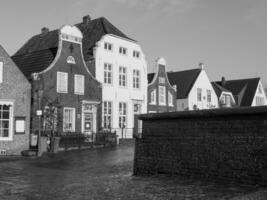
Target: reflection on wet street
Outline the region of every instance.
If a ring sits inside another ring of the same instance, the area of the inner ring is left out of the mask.
[[[133,151],[133,147],[120,147],[114,148],[88,150],[66,152],[62,152],[56,155],[50,155],[40,159],[35,159],[6,162],[0,162],[0,200],[8,199],[31,200],[39,199],[50,200],[58,200],[109,199],[125,199],[129,200],[136,199],[163,199],[228,199],[254,190],[251,187],[227,185],[220,185],[213,183],[199,181],[195,181],[183,178],[162,176],[158,177],[132,177]]]

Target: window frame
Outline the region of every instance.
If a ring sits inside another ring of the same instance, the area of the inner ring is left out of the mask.
[[[202,101],[202,88],[197,88],[197,101],[200,102]]]
[[[68,93],[68,73],[66,72],[59,72],[58,70],[57,75],[57,93]],[[62,89],[63,86],[62,85],[64,85],[64,81],[65,81],[65,85],[66,84],[64,89]],[[66,76],[63,78],[63,76],[60,77],[60,75],[62,75]],[[64,80],[62,79],[66,79],[67,80]],[[62,83],[63,80],[63,84]],[[67,90],[64,90],[65,89]]]
[[[104,63],[104,73],[103,80],[104,78],[103,83],[106,85],[112,85],[113,83],[113,65],[110,63]],[[110,82],[109,84],[109,80],[108,82],[109,78],[108,74],[110,74]],[[110,70],[108,69],[110,66]],[[107,65],[107,70],[106,68]],[[107,73],[107,78],[106,76]],[[107,83],[106,81],[107,79]]]
[[[171,92],[169,90],[168,92],[168,105],[170,106],[174,106],[173,101],[173,96]]]
[[[104,42],[104,49],[107,51],[113,51],[113,44],[108,42]]]
[[[74,77],[74,94],[80,95],[84,95],[84,91],[85,87],[84,88],[85,84],[85,79],[84,75],[79,74],[75,74]],[[81,78],[82,85],[80,87],[80,84],[78,84],[78,78]],[[81,89],[78,88],[82,87],[81,88]]]
[[[212,102],[211,93],[212,93],[210,89],[208,89],[206,90],[207,94],[207,102],[210,103]]]
[[[133,56],[134,58],[138,58],[139,60],[140,56],[140,51],[134,50],[133,51]]]
[[[129,50],[125,47],[120,46],[119,49],[119,54],[124,55],[126,56],[128,51]]]
[[[8,129],[9,131],[9,135],[8,137],[4,137],[0,135],[0,141],[12,141],[13,139],[14,132],[13,131],[13,124],[14,118],[13,120],[14,112],[13,114],[14,110],[14,102],[10,101],[0,101],[0,105],[6,105],[10,106],[9,109],[9,117],[8,122],[9,120],[9,125]],[[6,121],[8,120],[2,119],[2,116],[0,116],[0,124],[3,120]],[[0,111],[0,115],[2,115],[1,113]],[[1,133],[1,129],[2,129],[1,127],[0,131]]]
[[[153,89],[150,94],[150,104],[155,105],[156,103],[156,89]],[[152,97],[153,97],[153,98],[152,99]],[[153,100],[153,101],[152,102],[152,100]]]
[[[119,128],[126,128],[127,126],[127,103],[125,102],[119,102],[119,110],[118,108],[119,112],[119,118],[118,122]],[[124,121],[125,124],[123,124],[125,126],[120,126],[122,125],[121,123]],[[121,110],[123,113],[124,114],[121,114]],[[124,111],[124,107],[125,105],[125,109]],[[120,120],[124,119],[123,120],[123,121]],[[121,109],[122,107],[122,111]],[[125,111],[125,115],[124,113]],[[121,105],[123,106],[120,106]]]
[[[72,107],[64,107],[63,110],[63,132],[75,132],[76,115],[76,109]],[[73,124],[72,129],[66,129],[65,126],[66,121],[65,116],[65,111],[67,110],[71,110],[72,112],[73,117],[72,115],[72,121],[71,123]]]
[[[127,68],[123,66],[119,66],[119,86],[125,88],[127,87]],[[125,77],[124,84],[125,82],[125,85],[121,84],[123,83],[123,77]],[[124,73],[123,71],[124,69],[125,71]],[[122,72],[121,70],[122,69]]]
[[[158,97],[159,105],[166,105],[166,87],[164,86],[158,86]],[[161,101],[161,98],[165,99],[163,100],[165,101]],[[162,90],[163,93],[161,95],[161,88]]]
[[[133,69],[133,88],[136,89],[141,89],[141,71],[137,69]],[[137,74],[138,71],[138,76]]]
[[[103,119],[103,126],[102,124],[103,128],[113,128],[112,127],[113,123],[112,119],[113,121],[113,102],[111,101],[103,101],[102,111]],[[107,126],[107,122],[106,119],[108,119],[109,117],[109,127]],[[106,103],[107,107],[105,109],[105,105]],[[107,112],[104,111],[106,110]],[[109,112],[110,109],[110,114]]]

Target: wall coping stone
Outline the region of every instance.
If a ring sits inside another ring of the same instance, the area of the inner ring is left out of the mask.
[[[215,117],[228,117],[240,115],[267,115],[267,106],[258,106],[256,107],[246,107],[230,108],[210,109],[204,110],[184,111],[170,112],[160,113],[156,113],[142,114],[138,116],[139,121],[140,120],[148,120],[167,119],[172,119],[183,118],[181,119],[188,118],[198,118],[202,117],[206,118]]]

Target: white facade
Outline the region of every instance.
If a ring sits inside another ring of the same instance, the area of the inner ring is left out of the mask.
[[[116,130],[119,136],[122,136],[122,130],[124,137],[132,137],[132,130],[134,127],[134,114],[147,113],[147,107],[146,103],[147,99],[147,62],[140,46],[136,42],[122,38],[113,35],[107,34],[97,43],[94,50],[95,66],[95,76],[97,80],[103,84],[102,93],[102,102],[111,102],[111,121],[110,127]],[[139,83],[140,84],[134,83],[134,75],[138,70],[140,78]],[[104,76],[104,69],[105,63],[111,74]],[[119,103],[126,103],[126,115],[124,112],[124,105],[120,112]],[[104,128],[104,107],[102,103],[103,110],[102,115],[102,125]],[[127,116],[126,117],[125,122],[122,126],[121,118]],[[133,88],[138,87],[140,88]]]
[[[205,109],[209,109],[218,108],[218,99],[214,90],[204,69],[203,71],[203,68],[196,80],[188,95],[188,98],[184,99],[177,99],[177,111],[188,110]],[[198,97],[198,91],[201,91],[201,98]],[[208,94],[210,92],[210,99]]]
[[[260,80],[255,94],[254,97],[253,101],[251,106],[260,106],[267,105],[267,100],[265,94],[264,89],[261,82]]]

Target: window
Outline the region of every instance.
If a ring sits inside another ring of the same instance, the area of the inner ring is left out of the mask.
[[[262,94],[262,89],[260,85],[258,87],[259,94]]]
[[[221,98],[221,104],[224,105],[226,104],[226,98],[224,94]]]
[[[207,102],[210,103],[211,101],[211,90],[207,90]]]
[[[127,107],[126,103],[120,102],[119,105],[119,126],[120,128],[124,128],[126,127]]]
[[[119,49],[119,53],[125,55],[127,54],[127,49],[123,47],[120,47]]]
[[[201,88],[197,88],[197,99],[198,101],[202,101],[202,89]]]
[[[67,63],[70,64],[76,64],[75,58],[72,56],[68,56],[67,59]]]
[[[75,132],[75,108],[66,108],[65,106],[63,116],[63,131],[66,132]]]
[[[133,88],[139,89],[140,87],[140,71],[138,70],[133,70]]]
[[[163,86],[159,86],[159,105],[165,105],[166,103],[166,88]]]
[[[104,101],[103,104],[103,127],[106,128],[111,128],[112,126],[112,102],[108,101]]]
[[[135,51],[134,49],[133,53],[133,57],[138,58],[140,57],[140,52],[139,51]]]
[[[126,72],[126,67],[121,67],[120,65],[119,70],[119,85],[125,87],[127,86],[126,81],[127,83]]]
[[[3,81],[3,62],[0,62],[0,83],[4,82]]]
[[[169,90],[168,92],[168,104],[169,106],[173,106],[173,96]]]
[[[74,93],[77,94],[83,95],[84,93],[84,77],[83,75],[79,75],[75,74],[74,77]]]
[[[12,136],[12,125],[13,111],[12,106],[13,108],[13,103],[9,102],[0,102],[0,140],[11,140]]]
[[[67,93],[68,91],[68,73],[62,72],[57,72],[57,92],[60,93]]]
[[[230,95],[226,95],[226,97],[225,102],[227,107],[228,107],[232,104],[231,103]]]
[[[256,96],[256,106],[258,106],[265,105],[264,98],[265,97],[262,97]]]
[[[164,84],[165,84],[165,78],[163,77],[159,77],[159,83]]]
[[[156,104],[156,89],[154,89],[151,93],[151,104]]]
[[[112,84],[112,65],[110,64],[105,63],[104,66],[104,83],[107,84]]]
[[[110,51],[112,51],[112,44],[105,42],[104,45],[104,49]]]

